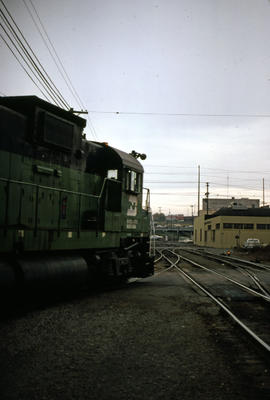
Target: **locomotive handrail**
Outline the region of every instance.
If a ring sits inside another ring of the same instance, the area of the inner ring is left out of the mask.
[[[65,189],[41,185],[34,183],[23,181],[21,181],[5,178],[0,177],[0,182],[4,182],[8,185],[13,184],[28,186],[36,188],[36,195],[37,199],[40,189],[53,191],[59,193],[59,205],[61,202],[61,197],[63,193],[76,195],[79,199],[79,214],[77,230],[79,237],[80,231],[80,226],[81,202],[81,197],[92,198],[97,199],[97,219],[101,218],[100,217],[101,203],[104,193],[107,181],[111,181],[112,179],[106,177],[103,182],[101,190],[99,195],[88,194],[83,192],[78,192]],[[36,236],[38,229],[37,223],[38,217],[39,205],[37,200],[35,207],[34,232]],[[5,234],[8,226],[8,224],[9,190],[8,188],[7,192],[7,196],[5,216]],[[58,223],[58,235],[60,234],[61,222],[60,210],[59,208]],[[113,179],[114,183],[115,181],[121,183],[121,181]],[[20,209],[19,212],[20,215]]]
[[[150,211],[151,207],[150,206],[150,189],[148,188],[143,187],[143,190],[146,190],[147,193],[146,194],[145,207],[143,208],[147,211]]]
[[[122,183],[121,181],[114,178],[110,178],[106,177],[103,182],[101,190],[99,196],[98,196],[100,200],[102,198],[104,190],[105,190],[105,185],[107,181],[117,182],[118,183]]]
[[[97,215],[99,219],[100,217],[101,203],[105,190],[106,184],[109,180],[110,181],[116,182],[121,184],[122,182],[119,180],[112,178],[105,177],[103,181],[102,187],[100,193],[98,197],[98,206]],[[97,224],[97,231],[99,227]]]
[[[106,183],[109,178],[106,177],[103,181],[102,187],[100,193],[98,197],[98,209],[99,209],[101,198],[102,198]]]
[[[34,183],[22,181],[13,180],[6,178],[1,178],[0,176],[0,181],[6,182],[7,183],[11,183],[23,185],[26,185],[47,190],[52,190],[52,191],[68,193],[77,195],[81,196],[97,198],[97,199],[101,196],[99,195],[87,194],[87,193],[72,191],[65,189],[58,188],[47,186],[39,185]]]
[[[10,184],[12,184],[32,187],[36,189],[36,202],[35,206],[34,231],[34,235],[37,236],[38,226],[38,216],[39,208],[38,197],[40,189],[53,191],[59,194],[59,204],[58,226],[57,230],[59,236],[60,233],[61,225],[61,211],[60,209],[61,197],[63,193],[70,194],[78,196],[79,202],[79,215],[77,229],[78,237],[80,234],[80,219],[79,221],[81,210],[81,197],[90,198],[95,198],[99,203],[99,200],[101,193],[98,195],[89,194],[81,192],[72,191],[70,190],[41,185],[34,183],[23,181],[19,181],[11,179],[5,178],[0,177],[0,182],[5,182],[7,185],[6,208],[5,212],[4,229],[4,233],[6,236],[9,223],[8,219],[9,197],[9,188]],[[21,205],[20,203],[19,220],[21,213]]]
[[[106,177],[103,181],[102,187],[100,193],[98,197],[97,206],[97,222],[96,229],[98,232],[100,223],[100,218],[101,202],[105,188],[107,180],[110,178]]]
[[[27,185],[35,187],[38,187],[42,189],[52,190],[54,191],[67,193],[74,194],[81,196],[97,198],[99,200],[102,198],[105,186],[106,181],[111,181],[111,179],[114,183],[115,181],[121,183],[121,181],[113,179],[107,178],[107,177],[104,179],[102,187],[99,195],[88,194],[83,192],[70,191],[70,190],[41,185],[29,182],[23,181],[19,181],[6,178],[1,178],[0,176],[0,181],[2,181],[8,183],[12,183],[16,184]]]

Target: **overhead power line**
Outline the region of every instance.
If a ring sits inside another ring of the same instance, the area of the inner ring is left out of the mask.
[[[124,115],[131,115],[152,116],[170,116],[191,117],[226,117],[238,117],[247,118],[245,117],[252,118],[270,118],[270,114],[237,114],[228,114],[224,113],[224,114],[202,113],[178,113],[156,112],[147,112],[125,111],[115,111],[93,110],[89,110],[89,113],[107,114]]]
[[[40,91],[47,101],[50,101],[49,98],[39,86],[32,76],[31,75],[27,70],[14,51],[3,36],[1,33],[0,36],[8,48],[21,66],[31,80],[34,84]],[[35,75],[35,73],[32,69],[32,68],[28,66],[28,67],[32,73],[41,85],[42,85],[42,83],[39,78]],[[21,53],[19,51],[16,45],[13,43],[14,46],[18,52],[21,56],[24,61],[25,61],[25,59]],[[1,23],[0,24],[0,25],[8,37],[10,36],[6,33],[5,29]]]
[[[165,176],[169,175],[170,176],[178,176],[178,177],[182,176],[186,177],[187,176],[195,176],[195,173],[189,172],[153,172],[145,171],[145,175],[158,175],[162,177]],[[251,178],[235,177],[231,177],[230,175],[230,180],[236,181],[234,180],[249,181],[257,182],[260,180],[257,178]],[[220,176],[209,174],[201,174],[201,178],[203,176],[208,178],[207,180],[209,181],[209,177],[221,179],[223,177],[219,175]],[[226,176],[227,179],[228,175],[228,173]]]
[[[196,192],[190,193],[174,192],[151,192],[151,195],[160,195],[171,196],[169,195],[178,196],[192,196],[192,197],[196,196],[197,193]]]
[[[29,14],[41,37],[44,44],[49,52],[56,67],[67,86],[71,94],[81,109],[85,110],[86,108],[82,101],[71,80],[57,52],[55,47],[52,42],[46,29],[36,8],[31,0],[28,1],[31,5],[34,12],[35,17],[32,12],[28,6],[25,0],[22,0]],[[97,139],[98,137],[92,122],[90,119],[89,115],[87,115],[88,125],[90,129],[93,136]],[[35,15],[38,21],[39,25],[36,20]],[[42,30],[44,33],[43,35]]]
[[[147,180],[146,178],[145,183],[148,184],[155,185],[153,184],[164,185],[168,190],[169,185],[183,185],[197,184],[197,181],[179,181],[181,180],[173,181],[174,180],[167,181],[169,180],[163,181],[161,180],[157,181]],[[242,190],[257,191],[262,191],[257,179],[257,185],[255,186],[248,185],[230,184],[230,188]],[[211,182],[211,186],[212,185],[216,187],[214,190],[221,187],[226,187],[229,185],[221,182]],[[205,184],[207,182],[200,182]]]
[[[190,184],[197,183],[197,181],[154,181],[146,180],[143,182],[147,183],[151,183],[151,184],[155,183],[164,184]]]
[[[197,195],[197,192],[190,193],[174,192],[153,192],[152,190],[151,195],[166,196],[178,196],[178,198],[185,197],[192,197],[195,199]],[[223,198],[228,197],[222,193],[215,193],[214,196]],[[250,194],[249,197],[256,198],[254,199],[258,198],[258,195]],[[238,197],[242,195],[241,193],[238,193],[237,196]],[[178,201],[176,197],[176,202]],[[236,196],[236,194],[233,195]]]
[[[234,173],[259,174],[270,174],[270,171],[256,170],[232,170],[226,169],[214,168],[202,167],[203,171],[209,170],[219,173],[217,172],[229,174],[227,173]],[[151,164],[147,164],[147,161],[145,164],[145,168],[149,168],[147,167],[154,168],[162,168],[181,169],[190,169],[194,170],[197,168],[195,167],[188,167],[176,165],[169,165]]]
[[[18,61],[20,56],[26,66],[23,68],[26,72],[26,67],[28,68],[28,76],[32,74],[32,80],[37,79],[47,94],[56,105],[69,109],[70,107],[47,73],[20,29],[11,14],[2,0],[0,2],[5,9],[0,9],[0,16],[3,23],[1,26],[6,36],[5,41],[3,35],[0,35],[9,49]],[[15,51],[16,49],[17,55],[15,56]],[[43,91],[40,92],[44,95]],[[11,42],[11,45],[7,42]],[[20,64],[22,66],[21,61]]]
[[[33,3],[32,0],[29,0],[30,3],[38,20],[41,27],[46,37],[46,40],[32,13],[25,0],[23,0],[23,2],[29,14],[39,33],[43,41],[43,42],[50,54],[60,74],[61,75],[70,91],[76,100],[78,104],[82,109],[85,108],[83,105],[81,100],[78,94],[72,84],[70,77],[69,77],[65,68],[59,56],[56,51],[56,50],[38,13],[36,8]],[[52,52],[51,50],[47,43],[47,41],[48,41],[52,49]]]

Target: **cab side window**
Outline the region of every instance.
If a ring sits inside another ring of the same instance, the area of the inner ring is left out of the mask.
[[[112,179],[116,179],[117,181],[118,177],[118,170],[114,169],[116,170],[108,170],[107,173],[107,178]]]
[[[132,170],[126,170],[126,176],[125,187],[127,191],[137,192],[137,193],[141,191],[141,174],[138,173]]]

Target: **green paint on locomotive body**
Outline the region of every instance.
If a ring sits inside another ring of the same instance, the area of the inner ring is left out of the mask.
[[[78,165],[68,167],[57,163],[48,162],[41,157],[36,158],[10,151],[0,150],[0,230],[1,252],[6,253],[16,251],[45,251],[120,248],[121,239],[145,237],[149,236],[149,213],[142,208],[142,167],[136,169],[136,165],[140,165],[136,159],[133,167],[129,160],[131,156],[101,144],[94,144],[100,152],[99,161],[101,167],[90,166],[87,173],[86,162],[78,160]],[[117,170],[117,178],[107,178],[108,169]],[[104,160],[100,159],[103,154]]]

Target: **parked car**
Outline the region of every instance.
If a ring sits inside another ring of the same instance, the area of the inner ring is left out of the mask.
[[[180,237],[179,240],[179,242],[184,243],[193,243],[193,240],[189,238],[185,237]]]
[[[260,240],[256,238],[248,238],[244,244],[243,246],[244,248],[248,248],[261,247]]]
[[[157,235],[151,235],[150,238],[152,240],[162,240],[163,238],[163,236]]]

